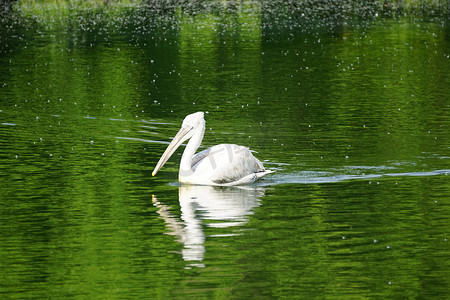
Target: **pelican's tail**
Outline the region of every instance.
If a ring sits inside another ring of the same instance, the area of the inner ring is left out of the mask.
[[[272,173],[276,172],[275,171],[269,170],[264,170],[260,171],[256,173],[253,174],[257,177],[256,178],[254,181],[256,181],[260,179],[266,175]]]

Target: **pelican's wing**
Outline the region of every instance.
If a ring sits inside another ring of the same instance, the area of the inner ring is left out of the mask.
[[[208,148],[194,155],[194,158],[193,156],[191,166],[193,166],[206,157],[207,157],[211,149],[212,148]]]
[[[215,183],[221,185],[231,185],[251,183],[260,178],[265,171],[263,164],[258,159],[254,157],[250,150],[246,147],[232,144],[221,144],[211,148],[210,152],[206,153],[205,157],[212,155],[219,155],[214,157],[218,165],[215,171],[212,175],[211,180]]]
[[[269,170],[265,170],[263,165],[258,159],[254,157],[250,150],[246,147],[230,144],[220,144],[197,153],[192,159],[191,164],[196,176],[196,183],[205,183],[224,186],[239,185],[252,183],[267,174],[272,172]]]

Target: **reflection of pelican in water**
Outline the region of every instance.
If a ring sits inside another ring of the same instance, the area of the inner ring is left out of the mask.
[[[179,181],[183,183],[196,184],[229,186],[247,184],[254,182],[272,171],[264,169],[263,164],[257,159],[253,155],[249,149],[245,147],[232,144],[223,144],[217,145],[195,154],[203,139],[205,129],[204,112],[198,112],[186,116],[180,129],[161,157],[152,173],[153,177],[158,172],[176,150],[185,140],[190,139],[185,149],[180,163],[179,176]]]
[[[153,197],[153,204],[158,208],[158,213],[165,222],[170,234],[175,235],[184,246],[182,253],[184,261],[202,261],[204,257],[205,249],[204,243],[206,238],[203,229],[203,221],[207,221],[206,226],[217,228],[230,228],[219,235],[213,236],[226,236],[237,235],[231,228],[244,225],[247,221],[247,217],[251,214],[254,207],[258,206],[259,198],[264,195],[264,189],[260,187],[249,187],[243,188],[184,185],[179,187],[179,201],[181,208],[181,221],[172,216],[167,206],[163,204],[155,197]],[[201,263],[191,265],[203,266]]]

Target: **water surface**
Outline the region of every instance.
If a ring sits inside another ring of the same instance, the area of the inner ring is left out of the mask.
[[[444,298],[449,294],[450,173],[450,52],[448,19],[378,18],[338,22],[329,26],[301,19],[293,27],[262,13],[257,6],[234,12],[194,14],[179,12],[157,22],[147,14],[111,15],[97,21],[97,14],[80,14],[79,18],[48,20],[45,14],[32,20],[25,16],[3,18],[0,39],[0,265],[1,273],[0,294],[7,298],[196,298],[270,299],[275,298]],[[154,178],[150,173],[187,113],[206,111],[206,131],[202,148],[221,143],[234,143],[250,147],[267,168],[277,171],[256,185],[242,188],[188,187],[176,183],[181,149]]]

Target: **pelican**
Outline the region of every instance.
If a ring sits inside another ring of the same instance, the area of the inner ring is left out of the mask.
[[[220,144],[207,149],[195,154],[203,139],[205,128],[204,112],[197,112],[186,116],[180,129],[159,160],[151,176],[155,176],[162,167],[181,144],[186,140],[190,139],[183,153],[180,164],[179,173],[179,182],[186,184],[213,185],[228,186],[250,184],[273,171],[265,169],[263,165],[258,159],[254,157],[250,150],[246,147],[233,144]]]

